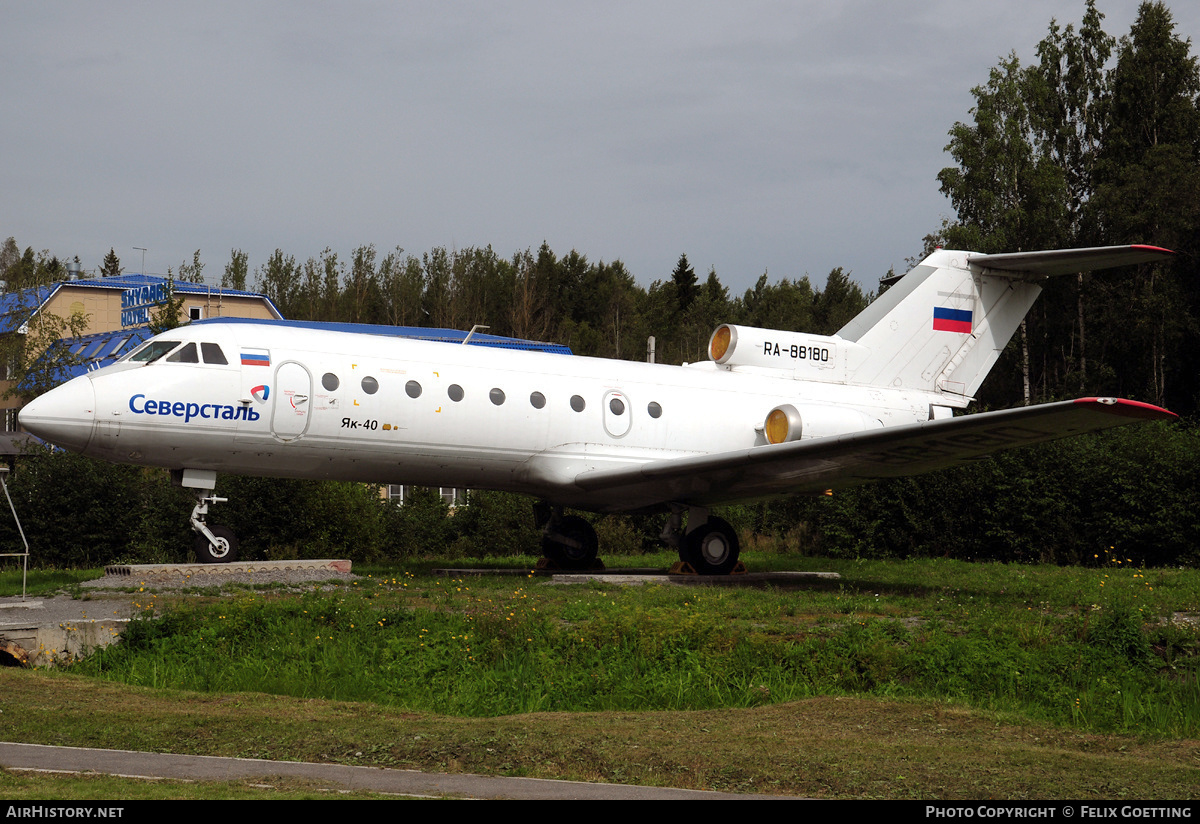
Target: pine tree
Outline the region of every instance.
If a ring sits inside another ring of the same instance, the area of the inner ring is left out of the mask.
[[[676,297],[680,311],[686,311],[696,297],[698,289],[698,280],[694,270],[690,265],[685,253],[681,255],[672,274],[672,281],[675,287]]]
[[[121,275],[123,272],[119,259],[111,246],[109,253],[105,256],[100,273],[102,277],[115,277]]]

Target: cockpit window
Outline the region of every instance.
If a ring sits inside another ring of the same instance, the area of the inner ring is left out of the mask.
[[[187,344],[171,354],[166,359],[167,362],[178,363],[198,363],[199,359],[195,342]]]
[[[228,365],[228,362],[219,345],[214,343],[202,342],[201,348],[203,359],[206,364],[211,364]]]
[[[126,357],[129,362],[153,363],[180,345],[180,341],[152,340]]]

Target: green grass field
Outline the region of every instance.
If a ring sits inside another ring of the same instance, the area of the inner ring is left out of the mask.
[[[127,593],[147,607],[147,619],[133,623],[121,643],[56,672],[3,671],[1,717],[7,740],[289,758],[833,797],[970,798],[1134,797],[1191,798],[1200,784],[1200,573],[1188,569],[1142,569],[1110,552],[1093,568],[974,564],[947,561],[838,561],[765,555],[748,559],[749,566],[838,571],[842,579],[790,588],[588,584],[554,585],[533,576],[434,577],[427,571],[445,561],[363,570],[354,584],[294,591],[236,588],[188,593]]]

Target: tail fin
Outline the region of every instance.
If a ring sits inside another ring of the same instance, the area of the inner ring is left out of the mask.
[[[1172,252],[1152,246],[1123,246],[991,255],[941,249],[927,257],[836,334],[866,348],[870,353],[855,369],[849,380],[859,384],[924,390],[946,394],[949,405],[965,405],[972,398],[1041,291],[1040,281],[1047,277],[1153,261],[1172,256]]]

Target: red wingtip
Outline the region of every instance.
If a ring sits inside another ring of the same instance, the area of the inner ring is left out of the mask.
[[[1177,419],[1178,415],[1163,408],[1150,404],[1126,399],[1107,397],[1078,398],[1074,403],[1101,406],[1105,411],[1115,414],[1130,417],[1150,420],[1159,419],[1172,420]]]

